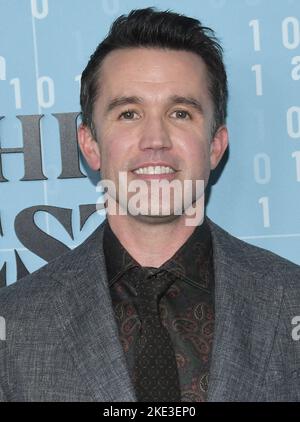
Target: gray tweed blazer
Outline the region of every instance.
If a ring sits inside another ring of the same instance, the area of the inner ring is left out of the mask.
[[[12,285],[0,290],[0,315],[6,320],[6,340],[0,341],[0,401],[136,401],[134,389],[130,379],[114,316],[107,282],[103,248],[103,223],[81,246],[56,259],[41,269]],[[272,253],[250,245],[233,237],[209,220],[212,233],[215,275],[215,306],[216,318],[208,397],[208,401],[300,401],[300,341],[292,338],[292,319],[300,314],[300,267]]]

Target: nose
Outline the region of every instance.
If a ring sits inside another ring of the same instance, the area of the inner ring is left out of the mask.
[[[141,129],[140,140],[139,145],[141,150],[150,149],[156,149],[171,148],[172,144],[166,122],[164,122],[162,118],[157,116],[151,116],[153,117],[148,116],[143,125]]]

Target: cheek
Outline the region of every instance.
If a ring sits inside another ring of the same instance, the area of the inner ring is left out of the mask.
[[[117,133],[110,131],[102,133],[101,143],[102,147],[101,150],[102,162],[102,166],[111,172],[115,169],[117,170],[121,168],[124,168],[124,164],[130,155],[129,156],[130,141],[131,137],[127,134],[120,134],[118,131]]]
[[[186,166],[191,170],[200,172],[210,166],[210,147],[209,140],[198,135],[199,136],[193,136],[189,137],[186,141],[182,143],[182,151],[186,161],[188,165]]]

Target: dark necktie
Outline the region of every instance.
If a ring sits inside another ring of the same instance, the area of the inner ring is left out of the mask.
[[[160,298],[173,282],[162,274],[155,274],[140,279],[137,285],[137,307],[139,316],[141,320],[141,335],[136,346],[135,363],[135,386],[137,398],[139,402],[179,402],[181,398],[178,373],[174,349],[169,335],[167,330],[162,324],[160,319],[158,306]]]

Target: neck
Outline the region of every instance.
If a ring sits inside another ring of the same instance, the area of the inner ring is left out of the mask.
[[[177,250],[181,247],[192,234],[196,227],[195,225],[190,226],[186,224],[186,219],[184,215],[180,216],[176,216],[173,220],[156,222],[153,218],[147,220],[143,218],[139,218],[128,215],[109,215],[108,213],[107,218],[112,230],[128,253],[142,266],[146,266],[158,268],[175,254]]]

